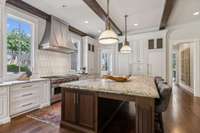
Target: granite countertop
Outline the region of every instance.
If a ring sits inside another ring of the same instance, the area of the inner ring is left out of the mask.
[[[77,89],[82,90],[86,90],[98,92],[104,92],[108,93],[119,94],[135,96],[139,96],[155,98],[159,98],[159,95],[155,85],[154,80],[152,77],[142,76],[132,76],[128,82],[123,82],[125,83],[119,82],[117,82],[106,79],[93,79],[81,80],[73,82],[61,84],[60,87],[64,88]]]
[[[10,81],[0,82],[0,87],[3,86],[16,85],[16,84],[29,83],[34,82],[45,81],[49,79],[40,78],[36,78],[38,79],[33,79],[21,81],[19,80]]]

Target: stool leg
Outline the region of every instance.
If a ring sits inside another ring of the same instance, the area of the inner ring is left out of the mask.
[[[162,113],[159,113],[159,122],[161,130],[161,133],[164,133],[164,127],[163,122]]]

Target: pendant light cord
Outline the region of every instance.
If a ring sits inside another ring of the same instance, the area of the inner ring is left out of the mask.
[[[106,25],[106,29],[110,29],[110,25],[109,14],[109,8],[110,0],[107,0],[107,16]]]
[[[127,42],[127,16],[129,15],[125,15],[125,42]]]

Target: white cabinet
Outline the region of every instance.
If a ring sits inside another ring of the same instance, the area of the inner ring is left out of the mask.
[[[133,40],[135,41],[131,41],[131,44],[130,42],[133,51],[132,54],[132,74],[135,75],[147,75],[148,72],[147,67],[146,59],[147,53],[147,48],[146,41],[144,40]]]
[[[10,114],[11,116],[15,116],[28,111],[39,107],[40,104],[39,101],[40,96],[39,98],[40,93],[39,90],[41,86],[41,84],[36,82],[34,83],[29,83],[14,85],[10,87]]]
[[[95,53],[90,51],[88,51],[88,73],[90,74],[94,74],[95,72]]]
[[[0,87],[0,124],[6,123],[10,121],[9,112],[9,87],[7,86],[2,86],[4,87]]]
[[[40,91],[39,89],[40,93],[40,108],[42,108],[50,105],[50,81],[43,81],[41,84]]]
[[[117,57],[118,63],[117,62],[118,68],[118,74],[116,75],[123,75],[121,76],[125,75],[129,75],[131,73],[130,70],[130,62],[129,64],[130,59],[130,55],[126,54],[124,54],[118,53],[118,59]]]
[[[39,80],[37,81],[33,81],[21,83],[12,83],[12,81],[9,83],[4,83],[7,85],[1,86],[0,87],[0,125],[6,123],[10,121],[10,117],[14,117],[27,112],[50,105],[50,81],[48,80]]]
[[[153,52],[149,52],[148,60],[149,68],[149,75],[152,76],[158,76],[165,77],[163,74],[165,70],[164,69],[165,62],[163,62],[163,52],[161,51],[151,51]]]
[[[23,113],[28,112],[37,108],[42,108],[42,107],[50,105],[50,85],[49,81],[40,81],[36,82],[25,83],[21,84],[13,85],[10,87],[10,114],[13,118],[14,117]]]

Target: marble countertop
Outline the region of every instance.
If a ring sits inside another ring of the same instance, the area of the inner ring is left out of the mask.
[[[81,80],[73,82],[61,84],[60,87],[65,88],[75,89],[84,90],[94,91],[99,92],[103,92],[117,94],[129,95],[134,96],[138,96],[155,98],[159,98],[159,95],[155,85],[154,80],[152,77],[142,76],[132,76],[128,82],[117,82],[106,79],[93,79]]]
[[[27,83],[35,82],[44,81],[48,80],[49,79],[40,78],[36,78],[38,79],[33,79],[21,81],[19,80],[10,81],[0,82],[0,88],[2,86],[6,86],[18,84]]]

